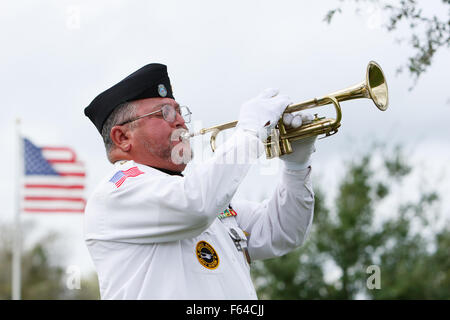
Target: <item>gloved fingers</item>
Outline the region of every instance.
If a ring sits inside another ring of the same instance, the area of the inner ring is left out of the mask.
[[[294,117],[291,113],[285,113],[283,116],[283,121],[284,125],[288,127],[291,126],[292,121]]]
[[[300,113],[300,114],[302,118],[302,120],[304,124],[311,123],[314,118],[315,117],[311,114],[306,112],[304,112]]]
[[[291,99],[288,96],[279,94],[279,90],[277,89],[270,88],[265,90],[256,97],[246,102],[241,107],[238,122],[238,126],[249,131],[257,132],[258,136],[261,129],[266,130],[275,127],[287,106],[291,103]]]
[[[303,122],[302,119],[303,118],[299,115],[297,115],[293,117],[291,125],[292,128],[297,128],[301,126]]]
[[[278,120],[282,115],[287,106],[291,103],[291,99],[286,95],[277,95],[277,96],[273,98],[270,100],[273,105],[275,106],[273,110],[275,110],[278,114]]]
[[[289,96],[282,94],[277,94],[277,95],[271,98],[271,100],[273,103],[282,105],[285,109],[291,102],[291,100]],[[284,109],[283,110],[284,112]]]
[[[278,95],[270,100],[272,105],[271,110],[270,126],[275,126],[278,121],[282,115],[287,106],[291,103],[291,99],[286,95]]]
[[[312,114],[305,112],[299,112],[295,113],[288,113],[283,116],[283,120],[286,118],[287,121],[283,121],[285,125],[286,126],[293,128],[297,128],[305,124],[311,123],[314,118]]]
[[[272,98],[278,95],[279,91],[278,89],[272,88],[266,88],[260,93],[258,97],[261,98],[267,99]]]

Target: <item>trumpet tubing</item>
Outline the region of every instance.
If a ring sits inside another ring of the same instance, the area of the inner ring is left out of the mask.
[[[324,135],[323,138],[336,134],[341,124],[342,113],[341,111],[340,102],[349,100],[365,98],[371,99],[377,108],[382,111],[386,110],[388,106],[388,89],[385,77],[381,68],[376,62],[370,61],[367,66],[365,80],[358,84],[326,95],[319,98],[315,98],[287,106],[284,113],[291,113],[314,108],[330,104],[333,104],[336,114],[336,118],[330,118],[320,117],[316,114],[312,122],[304,125],[298,128],[286,128],[281,117],[276,127],[272,130],[271,134],[265,142],[266,156],[270,158],[281,156],[293,152],[291,142],[313,136]],[[221,131],[233,128],[237,125],[237,121],[234,121],[203,129],[195,133],[188,134],[187,138],[199,135],[203,135],[211,132],[210,144],[213,151],[216,149],[216,137]]]

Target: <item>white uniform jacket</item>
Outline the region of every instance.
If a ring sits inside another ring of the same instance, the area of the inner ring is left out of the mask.
[[[262,152],[262,144],[254,135],[237,129],[229,140],[215,151],[213,156],[201,166],[197,166],[185,176],[170,175],[156,169],[130,161],[117,161],[113,169],[98,186],[88,200],[85,213],[85,240],[98,274],[102,299],[258,299],[251,278],[246,253],[254,260],[284,255],[304,242],[312,222],[314,199],[310,178],[310,168],[299,171],[283,170],[282,176],[272,197],[260,203],[243,201],[232,201],[233,196],[247,173],[251,164]],[[245,154],[245,160],[232,164],[228,163],[236,155]],[[230,203],[232,208],[226,210]]]

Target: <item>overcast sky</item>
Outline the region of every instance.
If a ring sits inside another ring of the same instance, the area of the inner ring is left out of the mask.
[[[195,127],[199,128],[236,120],[240,105],[267,87],[274,87],[298,102],[353,85],[363,80],[367,63],[375,59],[382,67],[388,82],[390,105],[388,111],[380,112],[368,99],[343,103],[342,127],[338,135],[317,142],[313,162],[314,174],[321,183],[332,185],[341,177],[342,160],[348,160],[365,150],[372,141],[393,145],[399,143],[405,146],[411,161],[416,164],[430,181],[437,181],[442,191],[450,191],[446,166],[450,159],[450,108],[448,78],[450,57],[448,49],[442,49],[436,55],[430,68],[420,79],[413,91],[407,91],[413,80],[406,74],[396,75],[396,69],[405,63],[412,53],[407,43],[397,44],[396,38],[409,38],[409,29],[402,27],[395,33],[389,33],[380,26],[388,19],[376,6],[367,5],[356,15],[354,4],[344,5],[343,14],[337,15],[330,26],[322,21],[328,10],[342,4],[338,0],[306,1],[235,1],[55,1],[10,1],[0,1],[0,33],[3,45],[0,54],[2,108],[0,145],[3,155],[0,161],[4,170],[0,184],[0,195],[3,206],[0,220],[9,220],[13,217],[14,197],[14,164],[15,118],[21,118],[21,131],[37,145],[71,146],[75,149],[80,159],[86,163],[88,175],[87,196],[111,167],[106,159],[100,136],[93,125],[84,115],[83,110],[95,96],[147,63],[157,62],[167,64],[176,100],[191,107]],[[25,216],[24,220],[35,220],[43,228],[50,226],[66,233],[68,246],[73,255],[69,263],[91,267],[82,239],[82,217],[66,215],[55,216],[43,215],[38,217]],[[261,194],[272,187],[276,171],[263,171],[260,166],[252,169],[238,196],[254,197],[255,181],[261,182]],[[425,12],[442,12],[441,0],[425,1]]]

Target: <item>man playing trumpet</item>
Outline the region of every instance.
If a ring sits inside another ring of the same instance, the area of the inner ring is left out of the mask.
[[[242,105],[236,130],[224,144],[218,147],[211,158],[182,175],[187,163],[173,160],[173,150],[181,144],[190,142],[172,138],[175,130],[187,130],[186,124],[190,119],[190,109],[179,105],[173,96],[166,66],[159,64],[148,64],[96,97],[84,111],[103,137],[108,159],[115,166],[99,184],[88,200],[85,218],[85,240],[98,274],[102,299],[258,299],[250,275],[251,260],[265,259],[283,255],[303,244],[308,234],[313,219],[314,197],[311,182],[310,156],[314,149],[315,137],[294,142],[294,152],[281,157],[283,170],[274,193],[261,203],[246,201],[234,201],[233,196],[254,161],[264,153],[262,142],[281,117],[290,100],[273,89],[268,89]],[[298,115],[294,117],[290,114],[282,117],[286,126],[298,126],[312,117]],[[230,162],[231,156],[244,147],[246,161]]]

